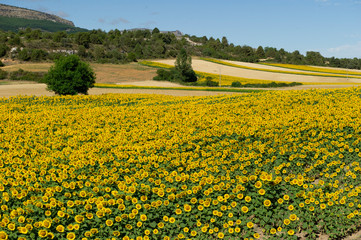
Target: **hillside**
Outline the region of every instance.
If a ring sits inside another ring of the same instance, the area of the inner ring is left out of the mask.
[[[68,20],[62,18],[55,15],[33,10],[6,5],[0,3],[0,30],[17,32],[26,28],[37,29],[48,32],[55,32],[64,31],[69,33],[80,32],[88,31],[89,30],[75,27],[74,23]]]
[[[0,16],[16,18],[28,19],[35,20],[44,20],[65,24],[70,26],[75,27],[74,23],[68,20],[67,20],[55,15],[42,12],[23,8],[1,4],[0,5]]]
[[[8,17],[0,16],[0,29],[4,31],[11,31],[16,32],[20,30],[28,28],[35,29],[39,29],[43,31],[50,32],[54,32],[65,31],[69,33],[80,32],[88,31],[88,30],[71,26],[63,23],[50,21],[48,20],[38,20],[19,18]]]

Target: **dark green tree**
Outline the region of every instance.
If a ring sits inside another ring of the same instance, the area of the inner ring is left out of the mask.
[[[95,82],[95,74],[89,65],[81,60],[77,55],[72,55],[68,56],[62,57],[56,61],[54,66],[50,68],[50,69],[45,77],[45,81],[49,90],[54,92],[59,95],[75,95],[79,93],[86,94],[88,93],[88,89],[93,87]]]
[[[311,51],[307,51],[306,56],[306,60],[307,64],[312,65],[320,66],[324,65],[324,57],[318,52]]]
[[[158,28],[154,28],[152,32],[152,34],[156,34],[160,33],[160,30]]]
[[[2,57],[6,55],[9,49],[5,44],[0,44],[0,57]]]
[[[264,50],[262,46],[259,46],[256,51],[256,56],[260,59],[265,58],[265,54]]]
[[[175,65],[175,69],[177,73],[177,78],[182,81],[185,82],[195,82],[197,81],[197,77],[192,67],[192,61],[191,56],[188,55],[186,50],[183,48],[182,48],[179,53],[177,57]]]

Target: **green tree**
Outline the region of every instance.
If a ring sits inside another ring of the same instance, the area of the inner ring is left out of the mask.
[[[264,50],[262,46],[259,46],[256,51],[256,56],[260,59],[265,58],[265,54]]]
[[[10,49],[4,44],[0,44],[0,57],[2,57],[6,55],[8,50]]]
[[[48,87],[48,90],[53,91],[59,95],[75,95],[79,93],[87,94],[89,88],[93,88],[95,81],[95,74],[89,65],[81,60],[77,55],[71,55],[69,56],[61,57],[56,61],[54,66],[50,68],[45,78],[45,81]]]
[[[189,56],[184,48],[182,48],[177,57],[175,65],[175,69],[177,73],[177,78],[182,81],[185,82],[195,82],[197,81],[197,77],[192,67],[192,63],[191,56]]]
[[[152,32],[152,34],[156,34],[160,33],[160,30],[158,28],[154,28]]]
[[[307,64],[312,65],[320,66],[324,65],[324,57],[318,52],[311,51],[307,51],[306,56],[306,58]]]

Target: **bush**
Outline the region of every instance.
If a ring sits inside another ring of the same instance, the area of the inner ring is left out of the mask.
[[[25,71],[22,69],[20,69],[16,71],[10,73],[9,79],[12,80],[18,80],[29,81],[40,82],[44,82],[44,79],[45,73],[41,72],[35,72]]]
[[[7,53],[7,51],[10,49],[4,44],[0,44],[0,57],[4,57]]]
[[[215,87],[219,86],[219,82],[215,81],[213,81],[211,77],[207,77],[205,83],[206,86]]]
[[[6,79],[8,76],[8,72],[4,71],[5,70],[0,69],[0,80]]]
[[[232,82],[231,87],[242,87],[242,84],[240,82],[236,81],[237,82]]]
[[[0,60],[0,67],[1,67],[5,66],[3,62]]]
[[[48,89],[54,92],[59,95],[75,95],[79,93],[87,94],[89,88],[93,88],[95,81],[95,74],[89,65],[81,60],[77,55],[69,55],[71,56],[61,57],[55,62],[55,66],[51,67],[47,74],[45,78],[45,82],[47,83]]]
[[[303,84],[298,82],[286,83],[278,83],[274,82],[268,83],[247,83],[242,85],[240,82],[236,81],[237,82],[232,82],[231,87],[245,87],[262,88],[269,88],[286,87],[290,87],[294,86],[301,85]]]
[[[152,79],[157,80],[174,81],[174,70],[168,70],[162,69],[158,69],[157,72],[157,76],[156,76]]]

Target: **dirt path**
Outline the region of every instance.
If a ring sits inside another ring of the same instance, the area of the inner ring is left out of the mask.
[[[221,92],[200,91],[174,90],[169,90],[147,89],[123,89],[101,88],[93,88],[89,90],[89,95],[97,95],[113,93],[126,94],[158,94],[176,96],[206,96],[219,95],[242,94],[244,93]],[[46,84],[13,84],[11,85],[0,85],[0,97],[6,97],[6,98],[19,95],[26,96],[54,96],[55,94],[46,90]]]

